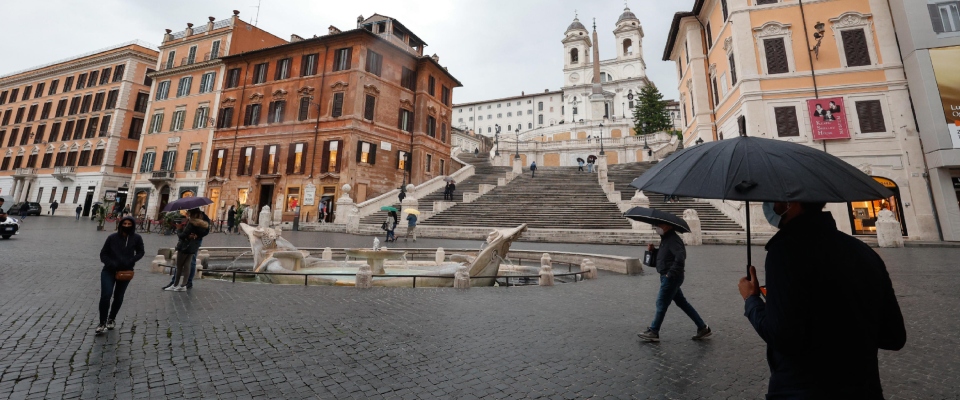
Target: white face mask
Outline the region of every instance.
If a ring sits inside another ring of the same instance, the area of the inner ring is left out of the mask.
[[[659,235],[661,236],[664,235],[665,232],[661,227],[657,226],[659,227],[654,227],[655,232]]]
[[[789,209],[789,204],[787,210],[785,210],[783,214],[777,214],[774,208],[775,204],[774,202],[764,202],[762,208],[765,218],[771,226],[778,227],[778,229],[783,216]]]

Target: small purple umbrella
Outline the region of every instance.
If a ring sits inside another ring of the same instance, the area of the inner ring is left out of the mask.
[[[196,208],[214,203],[209,198],[203,197],[184,197],[169,203],[163,209],[164,212],[184,210]]]

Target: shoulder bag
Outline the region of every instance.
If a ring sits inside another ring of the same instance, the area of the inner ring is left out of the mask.
[[[118,281],[129,281],[133,279],[134,275],[134,271],[132,270],[120,270],[122,271],[117,271],[115,274],[115,279]]]

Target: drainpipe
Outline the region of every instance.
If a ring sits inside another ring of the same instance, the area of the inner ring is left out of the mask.
[[[705,35],[706,30],[704,25],[698,16],[694,16],[701,27],[701,44],[705,50],[704,51],[704,61],[705,73],[708,79],[707,84],[708,101],[710,106],[711,123],[711,131],[714,141],[718,140],[717,126],[716,122],[717,120],[715,106],[719,103],[719,99],[715,102],[713,98],[712,82],[709,78],[709,65],[708,54],[709,50]],[[680,144],[682,145],[684,140],[681,132]],[[695,101],[692,97],[690,101]],[[691,116],[695,118],[695,115]]]
[[[315,135],[313,143],[313,155],[310,162],[310,170],[311,178],[315,178],[312,176],[315,172],[315,163],[317,155],[317,147],[319,132],[319,127],[322,108],[321,102],[325,79],[325,63],[328,47],[324,45],[323,52],[323,61],[319,63],[321,78],[320,86],[318,90],[316,103],[317,109],[317,113],[315,129]]]
[[[236,155],[236,146],[238,139],[239,128],[242,122],[243,122],[240,116],[243,111],[243,106],[245,95],[245,89],[247,85],[247,75],[249,71],[249,60],[245,58],[246,66],[244,70],[243,84],[241,88],[241,92],[239,106],[237,110],[238,116],[238,122],[235,127],[235,132],[232,145],[231,152],[232,155]],[[228,178],[232,177],[233,165],[233,159],[232,156],[229,160],[228,169]]]

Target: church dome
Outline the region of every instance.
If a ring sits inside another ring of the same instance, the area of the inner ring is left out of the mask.
[[[623,21],[628,20],[638,20],[638,19],[634,13],[628,8],[630,7],[625,7],[624,11],[619,18],[617,22],[618,24]]]
[[[568,32],[572,30],[586,30],[585,26],[580,22],[578,18],[575,17],[573,21],[568,27],[566,31]]]

